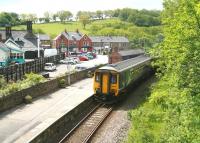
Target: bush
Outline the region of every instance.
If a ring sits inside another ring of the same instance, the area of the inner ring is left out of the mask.
[[[88,71],[87,76],[88,78],[92,78],[93,77],[93,73],[90,71]]]
[[[24,99],[25,103],[30,104],[28,103],[32,103],[32,97],[30,95],[26,95]]]
[[[5,87],[6,86],[6,82],[3,76],[1,74],[0,77],[0,89]]]
[[[59,87],[64,88],[66,86],[66,82],[65,79],[61,79],[60,81],[59,79]]]
[[[6,82],[2,76],[0,76],[0,96],[5,96],[7,95],[23,89],[36,85],[45,81],[46,79],[42,76],[37,74],[31,73],[25,75],[25,79],[21,81],[16,82],[12,81],[9,81],[9,83],[6,83]]]

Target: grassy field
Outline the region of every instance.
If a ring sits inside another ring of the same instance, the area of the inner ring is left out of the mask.
[[[76,31],[78,28],[82,33],[86,33],[87,35],[88,31],[86,27],[86,29],[83,29],[83,25],[82,27],[81,23],[77,22],[68,22],[64,23],[53,23],[37,24],[33,24],[33,27],[34,33],[45,33],[51,36],[51,38],[55,38],[58,34],[66,29],[68,31]],[[26,30],[26,25],[19,25],[21,26],[16,26],[11,29],[20,30]]]

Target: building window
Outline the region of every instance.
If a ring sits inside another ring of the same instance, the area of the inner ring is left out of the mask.
[[[83,44],[85,46],[88,44],[84,41]]]
[[[65,48],[65,44],[63,39],[60,44],[61,49],[62,48]]]
[[[87,37],[85,35],[84,40],[87,40]]]

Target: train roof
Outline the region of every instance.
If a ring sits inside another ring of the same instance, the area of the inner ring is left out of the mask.
[[[106,66],[100,68],[100,70],[111,70],[115,71],[120,72],[126,69],[140,65],[145,63],[151,60],[151,58],[145,55],[142,55],[140,56],[126,60],[113,64],[110,64]]]

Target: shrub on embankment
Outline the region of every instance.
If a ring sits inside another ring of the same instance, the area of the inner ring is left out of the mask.
[[[40,75],[32,73],[28,74],[26,74],[24,80],[19,81],[15,82],[9,81],[11,82],[7,83],[6,82],[2,76],[0,78],[0,98],[21,90],[38,84],[43,82],[47,80],[46,79]]]
[[[188,1],[188,0],[174,0],[170,1],[165,1],[165,8],[163,14],[163,22],[165,25],[165,41],[151,53],[160,59],[154,63],[161,68],[158,70],[163,72],[158,75],[160,79],[158,83],[152,88],[151,95],[146,103],[136,109],[129,112],[132,122],[132,127],[129,133],[128,142],[145,143],[178,143],[182,142],[187,143],[196,143],[200,142],[200,86],[199,82],[200,78],[200,64],[199,60],[200,54],[200,44],[199,40],[200,36],[199,33],[200,29],[199,20],[200,19],[199,2],[195,0]]]

